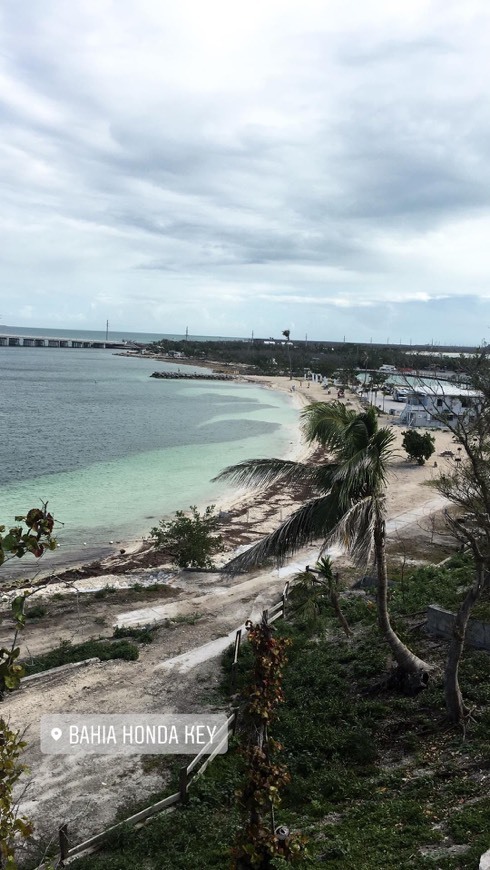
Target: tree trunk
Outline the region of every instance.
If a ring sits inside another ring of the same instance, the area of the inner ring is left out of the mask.
[[[378,626],[389,646],[400,671],[400,680],[401,684],[405,683],[405,687],[414,693],[426,687],[429,677],[430,665],[416,656],[400,639],[392,628],[388,608],[388,584],[385,543],[385,524],[383,519],[377,514],[374,529],[374,542],[377,571],[377,614]]]
[[[351,637],[353,633],[341,609],[339,598],[339,594],[337,590],[332,587],[331,586],[329,592],[331,604],[337,618],[347,637]]]
[[[483,588],[485,573],[482,563],[476,565],[474,582],[467,592],[456,614],[446,664],[444,680],[444,688],[446,708],[450,720],[455,723],[463,722],[468,712],[464,704],[459,684],[458,673],[465,640],[467,626],[471,611],[478,599]]]

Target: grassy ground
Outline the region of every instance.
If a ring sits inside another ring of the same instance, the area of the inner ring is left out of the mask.
[[[440,679],[435,676],[428,690],[410,699],[387,690],[383,682],[389,662],[387,651],[376,630],[374,608],[367,597],[347,598],[343,608],[355,632],[352,640],[343,636],[326,604],[315,625],[304,625],[298,613],[279,625],[278,631],[292,640],[284,681],[286,701],[271,731],[285,747],[282,757],[292,776],[276,821],[308,835],[310,856],[301,866],[324,866],[334,870],[423,870],[474,870],[480,854],[490,847],[490,657],[484,652],[467,650],[461,667],[461,685],[474,714],[465,734],[447,725]],[[156,818],[139,831],[120,829],[101,852],[75,864],[76,870],[208,870],[229,867],[230,851],[240,820],[235,794],[242,776],[240,755],[233,749],[212,764],[204,778],[192,788],[189,806]],[[426,602],[455,605],[470,568],[462,559],[443,570],[419,569],[404,577],[392,593],[392,609],[397,629],[418,654],[442,666],[446,645],[429,639],[418,626]],[[248,682],[251,662],[250,649],[245,645],[240,659],[238,689]],[[231,655],[226,654],[223,663],[223,694],[228,684]]]

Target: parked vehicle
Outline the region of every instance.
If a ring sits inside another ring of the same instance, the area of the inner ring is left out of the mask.
[[[410,392],[407,388],[398,388],[394,387],[393,396],[394,401],[401,402],[406,402],[407,399]]]

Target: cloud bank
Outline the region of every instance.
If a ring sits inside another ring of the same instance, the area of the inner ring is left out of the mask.
[[[107,317],[114,328],[219,335],[277,334],[285,327],[298,337],[363,340],[479,342],[490,330],[490,193],[488,91],[490,65],[487,41],[490,11],[485,3],[404,2],[389,4],[373,0],[363,11],[353,2],[250,0],[246,3],[140,0],[87,0],[81,5],[56,0],[4,1],[0,13],[0,171],[2,179],[0,321],[11,324],[103,328]]]

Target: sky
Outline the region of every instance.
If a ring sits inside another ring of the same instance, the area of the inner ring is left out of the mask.
[[[490,5],[483,0],[395,0],[322,0],[80,0],[3,0],[0,9],[0,324],[102,330],[108,318],[112,330],[231,336],[277,336],[286,328],[293,338],[476,345],[490,339]]]

